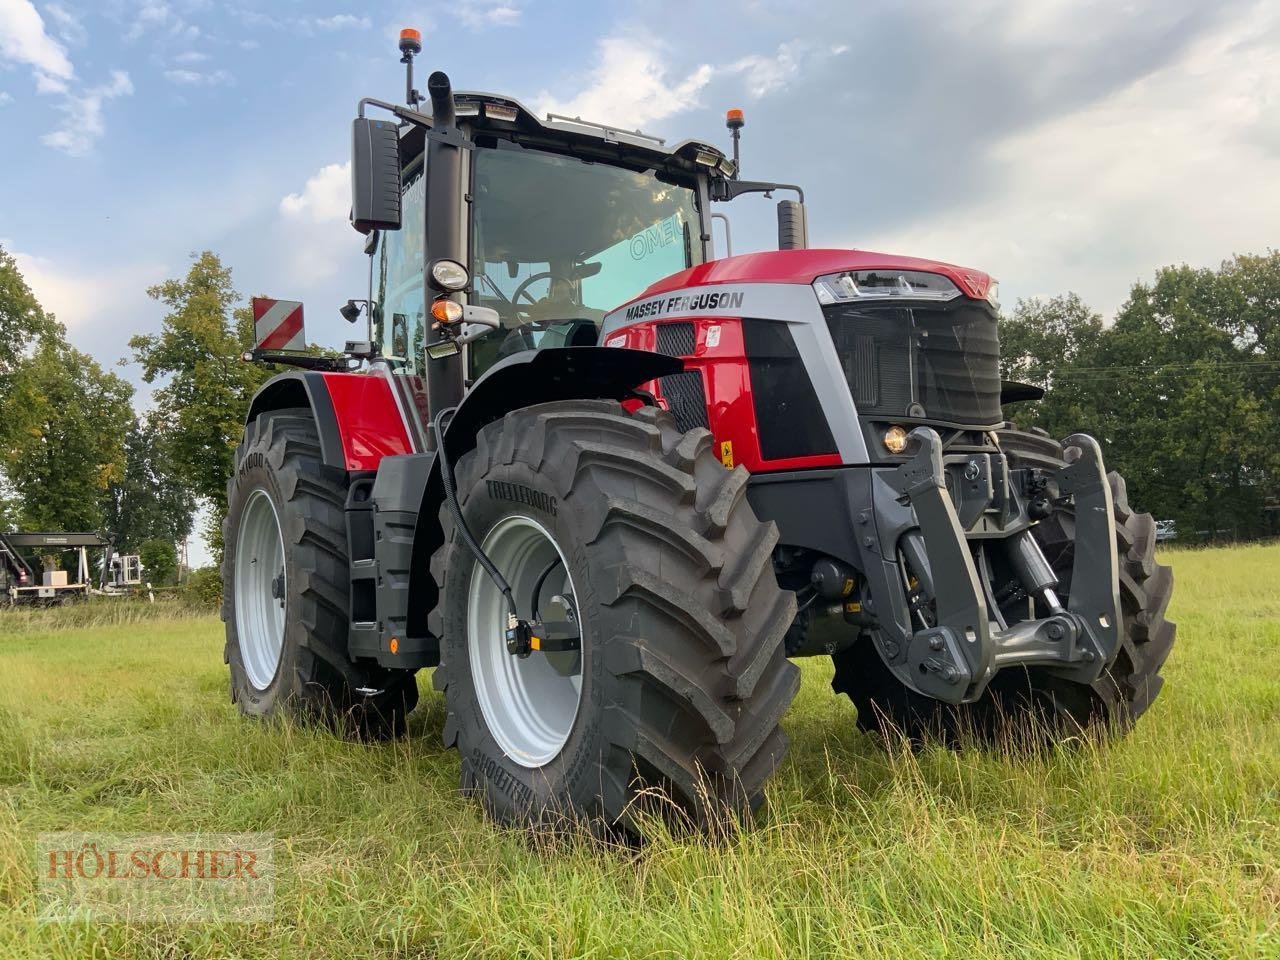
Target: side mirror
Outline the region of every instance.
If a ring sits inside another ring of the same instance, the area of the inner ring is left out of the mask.
[[[351,222],[355,229],[366,234],[373,230],[399,230],[401,225],[401,188],[398,127],[395,122],[360,117],[354,120],[352,130],[352,201]]]
[[[779,250],[804,249],[808,248],[807,217],[803,202],[788,200],[782,200],[777,205],[778,233],[778,246]]]

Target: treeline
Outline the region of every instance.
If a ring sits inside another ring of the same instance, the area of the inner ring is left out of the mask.
[[[1002,324],[1000,336],[1005,377],[1046,386],[1048,395],[1040,402],[1011,406],[1007,411],[1019,424],[1040,426],[1059,439],[1079,429],[1099,437],[1108,465],[1126,475],[1130,501],[1161,519],[1176,520],[1180,540],[1251,538],[1280,535],[1280,353],[1280,251],[1236,257],[1214,270],[1179,266],[1160,269],[1152,283],[1137,283],[1109,326],[1074,294],[1043,300],[1020,301]]]
[[[249,396],[266,375],[261,370],[237,359],[252,341],[252,320],[231,285],[230,273],[211,252],[196,256],[186,276],[148,289],[149,295],[169,308],[161,334],[130,339],[131,361],[140,364],[145,382],[160,384],[145,407],[136,410],[132,385],[68,343],[65,327],[39,303],[23,279],[12,256],[0,248],[0,529],[101,531],[113,535],[121,552],[139,552],[153,582],[170,581],[176,572],[176,545],[191,534],[198,504],[210,506],[206,536],[219,546],[226,480]]]
[[[1217,270],[1167,267],[1150,283],[1137,283],[1110,326],[1074,294],[1019,302],[1001,324],[1003,375],[1048,388],[1047,398],[1008,410],[1020,426],[1039,426],[1057,438],[1082,429],[1101,439],[1108,463],[1127,477],[1131,501],[1159,518],[1176,520],[1181,538],[1250,538],[1280,533],[1280,468],[1280,252],[1233,258]],[[205,536],[219,553],[226,484],[250,396],[270,373],[237,359],[253,342],[252,316],[232,284],[231,273],[211,251],[195,255],[187,274],[147,290],[167,311],[159,333],[131,337],[129,358],[156,389],[140,411],[131,385],[68,343],[64,327],[37,302],[10,256],[0,248],[0,529],[101,530],[114,534],[123,550],[142,553],[153,573],[173,562],[173,545],[191,534],[198,503],[208,505]]]

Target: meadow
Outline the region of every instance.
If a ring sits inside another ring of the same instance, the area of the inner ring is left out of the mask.
[[[1280,957],[1280,545],[1168,552],[1178,580],[1171,612],[1180,627],[1163,694],[1127,740],[1106,744],[1080,743],[1034,753],[883,746],[856,731],[852,706],[829,691],[829,662],[803,661],[804,686],[785,723],[793,746],[752,829],[715,841],[660,835],[636,850],[604,846],[584,838],[537,839],[490,824],[475,803],[457,795],[458,759],[440,746],[441,699],[422,674],[423,699],[405,741],[371,746],[341,741],[326,732],[245,722],[228,700],[220,621],[211,616],[161,616],[130,608],[0,614],[0,958],[413,957],[662,957],[1075,958]],[[36,923],[35,843],[38,833],[59,830],[136,832],[271,831],[275,836],[276,894],[271,922],[166,924]]]

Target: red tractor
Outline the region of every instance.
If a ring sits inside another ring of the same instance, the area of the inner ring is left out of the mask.
[[[425,98],[412,88],[416,32],[400,39],[408,74],[406,105],[363,99],[353,127],[353,222],[370,257],[369,340],[348,343],[344,360],[299,357],[254,397],[228,489],[223,608],[233,698],[245,714],[331,722],[373,737],[401,732],[418,696],[415,671],[431,667],[445,703],[444,742],[460,751],[461,783],[503,822],[541,823],[554,816],[625,827],[638,797],[664,795],[699,823],[751,810],[788,744],[780,723],[800,683],[792,657],[827,655],[863,729],[950,742],[1008,734],[1050,736],[1127,727],[1156,697],[1175,628],[1164,617],[1173,580],[1154,559],[1155,522],[1129,507],[1122,479],[1106,472],[1098,442],[1081,433],[1060,441],[1013,429],[1001,409],[1032,390],[999,380],[996,286],[985,272],[921,259],[851,250],[807,249],[803,195],[796,187],[738,177],[738,114],[730,113],[733,157],[701,141],[677,144],[567,118],[539,119],[510,97],[454,92],[444,73],[431,74]],[[742,194],[794,190],[798,200],[779,202],[779,251],[713,259],[712,209]]]

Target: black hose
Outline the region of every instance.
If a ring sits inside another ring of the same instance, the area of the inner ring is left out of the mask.
[[[444,440],[444,426],[442,422],[447,415],[451,421],[457,407],[441,410],[433,420],[433,429],[446,501],[463,542],[506,599],[510,615],[514,618],[519,618],[512,589],[501,573],[487,556],[469,531],[457,500],[452,468],[447,455]]]

